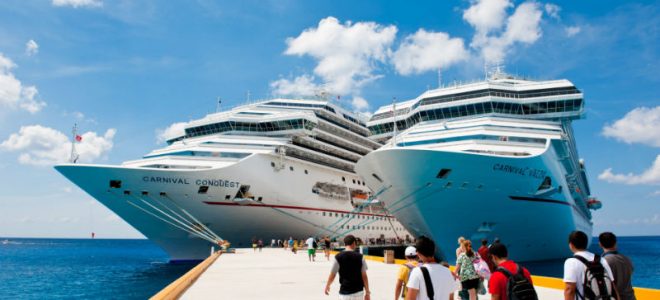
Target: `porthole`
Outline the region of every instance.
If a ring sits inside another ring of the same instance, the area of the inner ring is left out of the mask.
[[[342,181],[345,182],[346,181],[345,177],[342,177]]]
[[[352,181],[354,185],[356,182],[356,180],[354,179]]]
[[[272,165],[270,166],[274,168],[275,167],[275,163],[273,162],[272,161],[270,165]]]
[[[308,170],[305,169],[304,172],[305,174],[309,174]]]
[[[290,171],[294,171],[294,167],[292,166],[289,167]]]

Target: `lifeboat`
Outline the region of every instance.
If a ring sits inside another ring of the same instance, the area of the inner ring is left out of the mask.
[[[589,198],[586,203],[588,208],[593,210],[597,210],[601,208],[602,208],[602,202],[598,200],[595,198]]]

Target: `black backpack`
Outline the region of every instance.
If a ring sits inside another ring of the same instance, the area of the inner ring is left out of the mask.
[[[601,258],[599,255],[595,255],[593,261],[589,261],[583,257],[578,255],[573,256],[585,265],[586,267],[583,284],[583,295],[580,295],[578,291],[575,291],[579,298],[592,300],[601,299],[616,299],[612,281],[607,275],[604,266],[600,263]]]
[[[509,300],[538,300],[538,297],[534,288],[530,281],[525,277],[523,272],[523,268],[518,265],[516,265],[517,270],[516,274],[513,274],[508,270],[500,266],[495,270],[504,274],[507,279],[507,294]]]
[[[318,248],[318,245],[315,239],[313,242],[313,247],[314,249]]]

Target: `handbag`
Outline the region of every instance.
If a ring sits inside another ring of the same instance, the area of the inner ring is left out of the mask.
[[[486,261],[482,259],[478,254],[475,259],[473,261],[473,266],[476,272],[482,279],[486,279],[487,280],[490,278],[491,274],[490,270]]]

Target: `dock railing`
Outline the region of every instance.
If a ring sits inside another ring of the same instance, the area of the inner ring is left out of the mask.
[[[150,298],[150,300],[172,300],[177,299],[204,273],[208,267],[214,263],[221,254],[223,252],[220,250],[215,252],[206,259],[200,263],[181,277],[176,280],[155,295]]]

